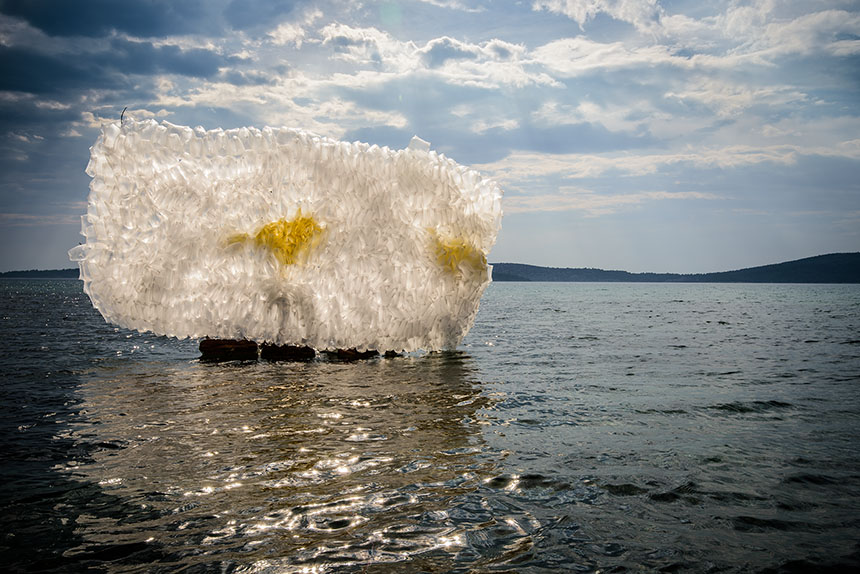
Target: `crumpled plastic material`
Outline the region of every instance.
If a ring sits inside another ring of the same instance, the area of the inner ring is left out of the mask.
[[[126,328],[181,338],[246,339],[269,343],[310,346],[318,350],[346,349],[407,351],[455,348],[473,325],[482,293],[492,279],[487,257],[501,226],[501,190],[494,182],[436,152],[416,136],[405,150],[338,141],[289,128],[193,129],[164,122],[127,120],[105,125],[91,150],[87,173],[92,177],[87,213],[82,219],[82,234],[87,241],[69,251],[70,259],[78,262],[85,291],[107,321]]]

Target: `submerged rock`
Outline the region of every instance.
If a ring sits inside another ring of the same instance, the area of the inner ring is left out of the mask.
[[[213,361],[248,360],[256,360],[258,357],[258,346],[256,342],[245,340],[217,339],[205,338],[200,341],[199,348],[202,360]]]
[[[343,361],[353,361],[367,359],[375,357],[379,355],[379,351],[373,350],[359,351],[353,347],[348,349],[337,349],[335,355],[336,353],[337,358]]]
[[[282,345],[270,344],[261,344],[261,358],[273,361],[305,361],[315,358],[316,352],[313,348],[305,346]]]

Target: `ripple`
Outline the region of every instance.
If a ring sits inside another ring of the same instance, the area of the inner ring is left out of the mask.
[[[776,400],[770,400],[766,401],[737,402],[727,403],[722,403],[708,407],[709,409],[722,411],[732,413],[739,413],[743,414],[750,413],[762,413],[777,410],[794,408],[794,404]]]
[[[740,516],[732,518],[733,529],[744,532],[763,532],[771,530],[782,531],[807,531],[812,530],[819,531],[820,527],[808,523],[770,518],[763,518],[751,516]]]
[[[336,362],[200,364],[195,344],[135,334],[107,326],[95,311],[60,324],[51,317],[62,304],[6,302],[21,328],[3,360],[9,375],[0,395],[9,406],[3,429],[6,531],[0,560],[10,571],[74,571],[381,572],[552,572],[639,571],[788,572],[832,565],[830,572],[854,571],[860,467],[857,399],[856,306],[860,291],[804,287],[669,285],[553,286],[552,299],[533,296],[550,287],[494,285],[483,304],[466,352],[353,363]],[[806,312],[797,294],[827,300],[814,303],[842,319]],[[676,296],[687,303],[666,308]]]

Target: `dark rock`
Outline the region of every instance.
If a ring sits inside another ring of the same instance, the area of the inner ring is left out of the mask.
[[[312,347],[287,345],[261,344],[261,358],[273,361],[305,361],[313,359],[317,353]]]
[[[254,360],[258,359],[258,347],[256,342],[245,340],[228,340],[206,338],[200,341],[199,348],[202,360],[211,361]]]
[[[351,361],[368,359],[379,355],[379,352],[375,350],[368,350],[361,352],[357,351],[354,347],[349,349],[337,349],[336,354],[338,359],[345,361]]]

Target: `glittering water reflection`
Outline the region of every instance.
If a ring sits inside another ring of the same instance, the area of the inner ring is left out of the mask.
[[[414,572],[543,574],[553,572],[858,572],[860,402],[855,388],[860,375],[858,286],[572,285],[496,284],[487,291],[480,317],[460,353],[347,364],[334,362],[199,364],[195,343],[133,333],[106,325],[75,282],[10,282],[0,282],[7,351],[0,359],[4,413],[0,420],[0,563],[11,572]]]
[[[468,545],[467,538],[494,517],[495,510],[475,492],[491,475],[501,455],[490,451],[481,436],[482,410],[489,405],[470,357],[460,352],[347,363],[318,361],[292,364],[251,363],[155,365],[151,362],[120,362],[91,371],[82,387],[85,411],[100,424],[77,428],[77,438],[110,446],[95,452],[91,462],[68,468],[68,472],[95,483],[137,509],[108,528],[102,518],[81,516],[78,523],[89,544],[145,543],[167,563],[202,564],[217,561],[258,571],[304,569],[323,571],[349,566],[420,561],[451,565]],[[143,553],[141,563],[154,559]]]

